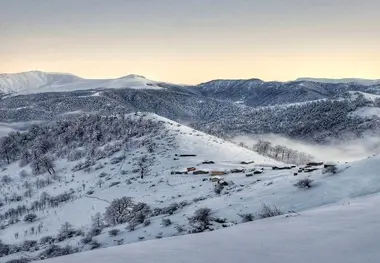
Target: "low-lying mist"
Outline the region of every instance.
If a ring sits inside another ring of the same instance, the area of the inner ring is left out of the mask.
[[[268,134],[266,135],[244,136],[237,136],[232,140],[237,143],[243,142],[251,148],[259,139],[269,141],[274,145],[281,145],[297,151],[312,155],[317,160],[324,161],[345,162],[349,162],[364,159],[375,154],[380,153],[380,136],[368,136],[363,138],[321,145],[287,138],[285,137],[273,134]]]
[[[37,124],[44,123],[41,121],[30,121],[28,122],[8,123],[0,122],[0,138],[8,135],[9,133],[14,132],[20,132],[27,131],[33,124]]]

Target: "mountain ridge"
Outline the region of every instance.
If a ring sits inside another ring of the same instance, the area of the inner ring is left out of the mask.
[[[69,91],[103,88],[109,88],[113,89],[120,88],[139,88],[152,89],[156,88],[159,83],[171,83],[150,80],[143,76],[138,74],[130,74],[115,78],[84,78],[70,73],[48,72],[34,70],[30,71],[17,73],[6,73],[0,74],[0,93],[5,94],[20,94]],[[380,85],[380,79],[376,80],[355,78],[331,79],[327,78],[319,78],[303,77],[295,80],[285,81],[265,81],[258,78],[240,79],[216,79],[208,81],[195,85],[186,85],[180,84],[176,85],[186,88],[190,88],[194,87],[199,88],[204,91],[206,89],[214,92],[225,91],[230,88],[244,88],[250,90],[264,86],[269,87],[289,86],[298,87],[311,87],[317,85],[342,85],[342,89],[347,85],[359,85],[365,87]]]
[[[367,86],[375,85],[380,84],[380,79],[373,79],[353,78],[336,78],[338,79],[332,78],[317,78],[307,77],[303,77],[301,78],[297,78],[296,81],[303,81],[318,82],[322,83],[339,84],[345,84],[354,83]]]
[[[147,88],[147,85],[152,85],[148,87],[154,90],[157,81],[149,80],[144,76],[136,74],[131,74],[112,79],[97,79],[83,78],[70,73],[61,73],[37,71],[29,71],[25,72],[8,74],[0,74],[0,92],[6,94],[24,94],[35,93],[56,92],[81,90],[103,88],[122,88],[126,87],[137,88]]]

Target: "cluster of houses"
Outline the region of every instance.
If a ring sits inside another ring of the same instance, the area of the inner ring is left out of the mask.
[[[259,171],[260,170],[252,169],[248,170],[246,169],[242,169],[220,170],[205,170],[199,169],[196,167],[187,167],[186,170],[180,171],[172,171],[171,174],[185,174],[202,175],[207,174],[211,176],[219,176],[228,174],[239,173],[247,173],[246,175],[247,177],[251,176],[255,174],[259,174],[263,172],[263,169]],[[176,154],[174,160],[179,160],[179,158],[188,157],[194,157],[197,155],[193,154]],[[210,160],[207,160],[200,163],[204,165],[207,164],[215,164],[215,162]],[[244,165],[252,164],[255,162],[253,161],[243,161],[239,164]]]
[[[264,168],[258,169],[241,169],[221,170],[203,170],[196,167],[189,167],[182,171],[172,171],[171,174],[184,174],[203,175],[207,174],[211,176],[217,177],[222,175],[238,173],[244,173],[248,177],[260,174],[264,172]],[[294,173],[294,176],[298,175],[298,173],[304,172],[309,173],[322,168],[327,168],[330,166],[334,166],[334,164],[325,164],[322,162],[308,162],[305,166],[299,167],[297,172]],[[273,166],[271,170],[290,170],[298,167],[291,164],[290,166]],[[185,157],[195,157],[195,154],[176,154],[174,160],[178,160],[178,158]],[[242,165],[248,165],[254,163],[254,161],[243,161],[239,163]],[[200,164],[215,164],[215,161],[204,161]]]

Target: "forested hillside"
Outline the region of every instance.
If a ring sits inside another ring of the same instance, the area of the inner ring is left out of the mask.
[[[284,135],[293,138],[303,139],[320,143],[326,143],[335,139],[346,139],[355,138],[363,136],[367,133],[372,133],[379,134],[380,122],[380,117],[375,115],[363,116],[358,116],[352,113],[361,108],[366,107],[379,107],[380,99],[372,100],[368,100],[361,93],[357,97],[335,100],[325,100],[282,106],[276,106],[259,108],[244,112],[238,115],[231,114],[209,121],[200,122],[192,125],[196,128],[221,137],[233,137],[238,135],[251,134],[264,134],[271,133]]]

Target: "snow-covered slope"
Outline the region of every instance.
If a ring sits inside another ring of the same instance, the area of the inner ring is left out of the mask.
[[[42,261],[48,263],[80,263],[84,262],[101,263],[147,262],[168,263],[228,263],[232,262],[247,263],[255,262],[268,263],[298,263],[302,262],[315,263],[325,262],[330,263],[372,263],[380,261],[380,251],[378,247],[380,232],[379,210],[380,196],[377,195],[353,200],[301,213],[299,215],[285,216],[244,224],[215,232],[150,241],[78,254]]]
[[[107,227],[99,234],[93,238],[101,248],[158,238],[185,234],[189,230],[188,219],[198,208],[207,207],[211,208],[215,218],[224,223],[212,222],[213,230],[241,223],[241,214],[259,212],[263,203],[274,206],[285,212],[292,210],[300,213],[307,218],[301,225],[311,222],[318,222],[321,218],[313,219],[304,211],[321,206],[339,202],[348,203],[350,199],[380,192],[380,179],[377,172],[380,168],[380,157],[376,156],[361,161],[339,165],[337,174],[322,174],[320,169],[307,173],[299,172],[297,167],[284,170],[274,170],[272,166],[284,166],[282,164],[259,155],[251,151],[153,114],[138,114],[128,116],[140,123],[151,121],[162,124],[159,129],[146,131],[142,138],[128,139],[128,149],[117,152],[109,157],[98,160],[91,170],[71,170],[79,161],[56,160],[56,177],[45,174],[35,177],[17,176],[21,169],[18,163],[7,164],[0,173],[1,179],[6,175],[12,179],[2,180],[1,195],[7,198],[0,210],[0,214],[23,205],[27,206],[47,195],[53,197],[63,193],[72,193],[69,200],[61,202],[56,206],[34,210],[38,218],[32,222],[1,222],[4,226],[0,231],[2,242],[10,244],[19,244],[26,240],[38,240],[46,236],[54,237],[65,222],[69,222],[76,228],[81,228],[84,233],[90,231],[92,218],[98,212],[103,213],[112,199],[130,196],[137,202],[145,202],[153,208],[165,208],[174,203],[182,204],[173,214],[162,214],[150,217],[150,224],[136,226],[133,232],[127,229],[128,224],[121,224],[114,227]],[[49,249],[49,244],[40,243],[36,252],[35,248],[6,256],[4,260],[28,256],[36,260],[41,252]],[[83,237],[78,236],[53,244],[60,246],[70,245],[81,251],[89,250],[93,246],[82,242]],[[219,193],[215,192],[216,182],[211,181],[210,171],[226,172],[218,177],[227,184]],[[264,229],[272,229],[272,222],[283,224],[294,218],[281,218],[258,224],[258,233]],[[294,186],[297,181],[308,177],[314,181],[311,189],[300,189]],[[140,178],[139,161],[144,156],[149,162],[144,178]],[[34,187],[34,180],[39,180],[49,178],[52,182],[42,187]],[[210,173],[197,175],[186,169],[191,168]],[[244,244],[242,240],[226,235],[232,239],[231,244]],[[292,241],[297,240],[298,235],[291,237],[294,228],[290,228],[287,232]],[[214,234],[210,236],[214,246],[226,246],[213,238]],[[119,229],[117,236],[108,236],[108,230]],[[170,219],[171,224],[167,226],[162,225],[161,219]],[[147,144],[146,138],[156,146],[151,151]],[[16,195],[25,196],[19,201],[10,201]],[[260,236],[259,241],[268,238],[268,246],[272,240],[266,236]],[[250,238],[256,239],[259,235],[255,232]],[[266,249],[258,249],[259,254],[265,253]],[[184,253],[182,247],[178,247],[178,253]],[[249,229],[243,227],[244,232],[252,233]],[[31,187],[31,194],[23,194]],[[246,162],[255,161],[250,164],[242,164],[242,160]],[[131,245],[137,249],[139,245]]]
[[[62,73],[49,73],[38,71],[32,71],[30,72],[12,74],[0,74],[0,93],[7,93],[25,94],[51,92],[65,92],[78,90],[97,89],[103,88],[104,89],[132,88],[139,89],[162,89],[157,86],[157,82],[149,80],[142,76],[136,75],[127,75],[127,76],[115,79],[84,79],[70,74]]]
[[[377,172],[380,167],[380,156],[375,156],[361,161],[339,165],[337,174],[322,174],[321,168],[310,172],[299,172],[297,167],[280,171],[272,167],[284,165],[241,147],[174,122],[154,114],[137,113],[129,116],[130,120],[142,125],[151,121],[161,125],[150,131],[146,125],[145,132],[135,139],[131,136],[127,141],[125,150],[118,151],[106,158],[100,159],[88,169],[72,170],[80,161],[56,160],[55,177],[45,174],[34,177],[18,176],[20,170],[25,169],[30,174],[29,168],[20,168],[18,163],[5,165],[0,173],[1,181],[1,196],[5,197],[0,214],[20,212],[24,216],[22,206],[28,207],[45,196],[53,197],[65,193],[71,193],[69,200],[59,201],[58,205],[32,210],[38,217],[33,222],[21,221],[2,221],[3,226],[0,232],[2,242],[16,246],[27,240],[38,240],[47,236],[55,237],[63,224],[67,222],[87,233],[91,230],[92,219],[99,211],[102,215],[112,200],[125,196],[132,197],[135,202],[145,202],[153,208],[166,208],[175,203],[182,205],[172,214],[160,214],[150,217],[150,225],[139,224],[131,232],[127,223],[105,228],[93,238],[90,244],[83,242],[83,236],[74,237],[61,241],[56,240],[54,244],[60,247],[69,245],[81,252],[95,248],[103,248],[158,238],[183,235],[190,230],[188,220],[198,208],[209,207],[212,211],[212,217],[219,219],[212,222],[211,227],[215,230],[234,225],[242,221],[240,215],[248,213],[255,214],[261,210],[263,204],[274,206],[285,212],[292,210],[302,214],[300,218],[307,217],[306,221],[298,222],[302,225],[311,222],[318,222],[321,218],[311,218],[314,212],[303,213],[307,210],[334,203],[346,203],[353,198],[380,193],[380,179]],[[38,248],[34,247],[26,251],[23,244],[21,251],[5,256],[4,261],[27,255],[33,259],[41,258],[40,253],[51,248],[49,244],[39,243]],[[253,229],[272,229],[272,222],[285,227],[288,221],[297,219],[281,217],[261,223],[252,224]],[[300,189],[294,186],[297,181],[306,178],[314,180],[311,189]],[[140,178],[139,162],[144,157],[149,165],[145,168],[144,177]],[[47,179],[52,180],[47,185],[36,187],[35,180]],[[233,244],[243,245],[243,241],[227,234]],[[220,182],[227,182],[219,194],[214,190]],[[291,237],[295,228],[289,228],[288,235],[291,240],[297,240],[299,234]],[[116,236],[109,236],[108,231],[115,228],[119,231]],[[268,236],[259,237],[269,245],[272,240]],[[162,219],[170,219],[170,225],[162,225]],[[194,174],[192,167],[206,174]],[[210,176],[211,171],[225,174]],[[208,243],[218,238],[212,234]],[[242,229],[248,233],[252,233],[245,225]],[[184,253],[182,247],[178,247],[178,253]],[[212,178],[222,181],[213,183]],[[263,253],[268,250],[256,248]],[[256,231],[251,238],[258,237]],[[152,242],[161,248],[160,243]],[[255,163],[243,164],[242,161]],[[13,196],[22,196],[20,200]],[[131,245],[137,249],[139,245]]]
[[[373,85],[380,84],[380,79],[374,80],[369,79],[351,78],[336,79],[318,78],[298,78],[297,81],[306,81],[322,83],[340,84],[342,83],[343,84],[354,83],[362,85],[369,86]]]
[[[128,116],[133,120],[144,122],[151,121],[164,125],[160,129],[150,133],[146,132],[145,136],[136,140],[130,139],[127,144],[128,150],[119,151],[107,158],[98,161],[91,167],[97,167],[90,170],[71,170],[81,161],[71,161],[57,158],[55,170],[57,175],[52,177],[47,174],[34,177],[18,175],[22,169],[31,174],[29,167],[20,168],[18,161],[4,166],[0,173],[1,183],[1,197],[3,204],[0,208],[0,218],[12,209],[24,206],[28,207],[44,195],[55,196],[65,193],[72,193],[70,200],[62,203],[58,206],[41,209],[33,210],[37,215],[38,220],[31,223],[14,221],[10,222],[8,217],[0,223],[4,225],[0,232],[2,242],[10,244],[19,244],[25,240],[38,240],[47,235],[55,236],[63,223],[69,222],[77,228],[83,228],[85,232],[91,227],[91,218],[98,212],[103,213],[105,209],[114,198],[119,198],[126,196],[132,197],[136,202],[144,202],[153,207],[166,207],[175,202],[183,202],[187,204],[181,212],[173,216],[172,221],[184,225],[187,221],[185,214],[190,216],[198,206],[207,206],[209,202],[217,202],[221,215],[229,214],[223,208],[236,209],[236,205],[229,206],[237,201],[222,202],[223,197],[214,194],[214,183],[209,181],[210,173],[202,175],[196,175],[191,172],[184,174],[188,167],[192,167],[205,172],[215,171],[228,173],[232,169],[252,169],[256,167],[264,167],[282,164],[278,162],[236,145],[192,129],[154,114],[135,114]],[[120,238],[125,243],[137,242],[141,236],[145,239],[152,239],[162,231],[164,237],[171,236],[177,232],[174,225],[164,229],[160,226],[161,216],[151,220],[152,224],[144,228],[138,228],[132,234],[121,226]],[[145,171],[145,177],[140,179],[139,160],[144,156],[149,164]],[[102,246],[106,247],[115,245],[113,239],[109,238],[105,229],[104,235],[100,235]],[[142,141],[148,139],[156,146],[153,151],[148,150]],[[35,183],[39,180],[45,180],[49,177],[50,183],[41,187]],[[232,193],[242,187],[230,185]],[[68,244],[76,244],[79,239],[68,240]],[[241,164],[242,161],[255,161],[251,164]],[[202,164],[205,160],[211,160],[215,163]],[[14,201],[13,196],[20,196],[20,201]],[[8,258],[20,257],[17,253],[9,256]],[[184,154],[192,154],[197,156],[180,157]],[[238,177],[245,178],[244,173],[240,172]],[[27,188],[31,190],[27,196],[24,192]],[[25,213],[18,217],[21,221]],[[29,254],[34,257],[38,252]],[[40,225],[40,231],[35,231]],[[89,250],[84,247],[79,250]]]

